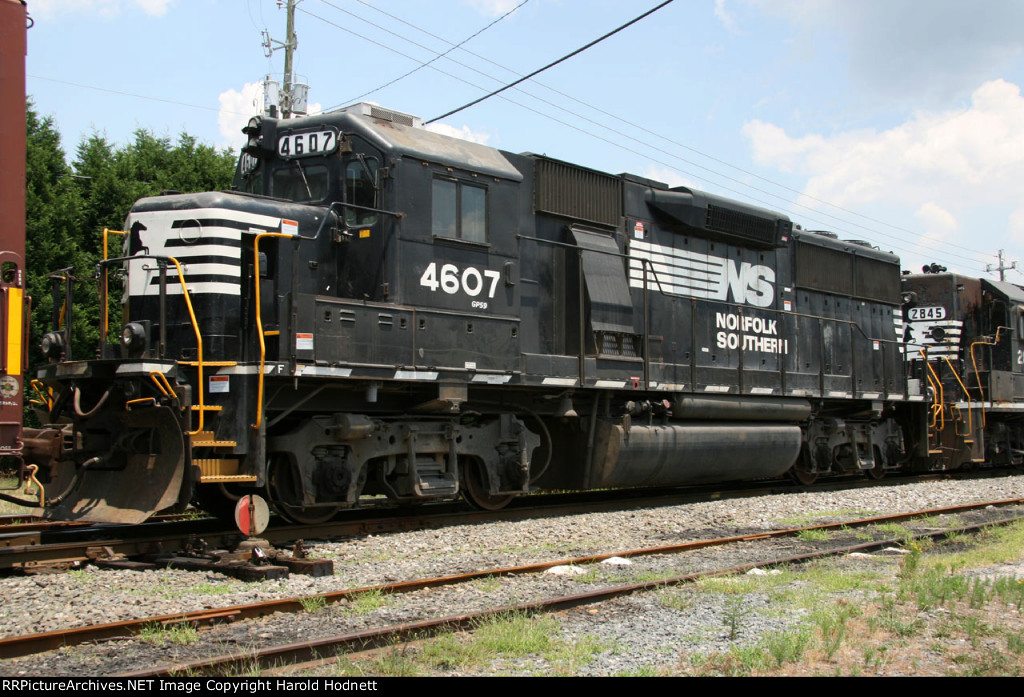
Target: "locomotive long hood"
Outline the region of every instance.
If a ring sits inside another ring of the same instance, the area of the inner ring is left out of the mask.
[[[749,246],[774,247],[784,243],[792,229],[792,224],[787,217],[766,209],[762,209],[683,187],[668,190],[648,189],[645,196],[648,207],[668,224],[681,226]]]

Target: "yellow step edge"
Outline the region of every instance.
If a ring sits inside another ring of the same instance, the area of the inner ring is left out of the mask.
[[[254,483],[258,481],[257,476],[243,475],[209,475],[211,476],[202,475],[200,478],[200,483]]]

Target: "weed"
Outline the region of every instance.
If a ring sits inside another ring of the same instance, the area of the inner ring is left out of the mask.
[[[415,653],[407,644],[399,647],[393,647],[368,659],[355,661],[344,655],[338,657],[334,667],[337,675],[349,677],[378,676],[385,677],[413,677],[421,675],[422,671],[420,663],[416,660]]]
[[[900,567],[898,574],[899,578],[904,580],[912,578],[916,573],[920,564],[920,550],[916,549],[911,549],[909,553],[904,556],[901,560]]]
[[[732,677],[749,676],[756,670],[762,670],[770,667],[769,657],[761,646],[734,646],[727,652],[702,656],[696,656],[690,660],[695,664],[694,674],[702,676],[721,675]]]
[[[746,598],[741,596],[733,596],[726,599],[723,609],[722,622],[729,630],[729,638],[731,641],[736,639],[744,617],[754,611],[749,607],[745,607]]]
[[[168,625],[158,624],[148,624],[143,626],[139,633],[139,637],[142,641],[155,645],[164,645],[171,644],[184,646],[197,643],[199,638],[197,629],[188,622]]]
[[[811,542],[826,541],[830,539],[829,531],[820,529],[806,529],[797,533],[797,538],[802,541],[807,542]]]
[[[797,661],[802,657],[811,639],[809,631],[805,628],[799,628],[794,630],[772,633],[765,638],[765,646],[775,663],[776,667],[781,667],[784,663]]]
[[[309,596],[300,598],[299,601],[304,612],[309,613],[314,613],[325,607],[327,604],[326,599],[322,596],[317,595],[315,596]]]
[[[368,614],[387,605],[390,599],[388,594],[379,589],[372,589],[361,592],[349,596],[349,602],[348,606],[349,611],[355,614]]]
[[[822,647],[828,659],[832,660],[845,639],[847,631],[846,616],[841,613],[834,613],[830,611],[815,614],[815,620],[822,637]]]
[[[487,594],[491,594],[496,592],[501,589],[502,584],[501,579],[495,576],[488,576],[477,580],[474,583],[475,588],[482,593]]]
[[[905,543],[913,538],[913,533],[909,528],[897,523],[885,523],[875,526],[879,532],[898,538],[901,542]]]
[[[692,595],[683,592],[677,589],[669,589],[659,594],[659,602],[664,607],[682,612],[687,612],[693,608],[694,602]]]

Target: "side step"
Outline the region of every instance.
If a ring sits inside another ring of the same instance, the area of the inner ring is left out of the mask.
[[[200,468],[201,476],[200,483],[257,483],[257,477],[253,475],[238,475],[239,463],[238,458],[205,458],[203,459],[193,459],[193,464]]]

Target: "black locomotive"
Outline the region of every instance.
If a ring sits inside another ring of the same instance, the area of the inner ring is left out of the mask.
[[[47,425],[27,438],[54,517],[131,523],[198,498],[213,508],[244,493],[260,493],[286,518],[314,522],[378,496],[403,503],[465,496],[480,507],[499,508],[517,494],[547,488],[633,487],[776,477],[789,471],[804,483],[823,473],[882,473],[901,468],[953,468],[991,458],[1019,464],[1023,449],[1016,400],[1024,398],[1020,350],[1024,289],[940,273],[902,278],[898,258],[866,244],[797,228],[782,214],[628,174],[611,175],[538,155],[509,153],[427,131],[415,117],[361,103],[336,113],[286,120],[252,118],[232,191],[144,198],[134,206],[120,235],[124,250],[101,263],[99,278],[104,308],[114,275],[124,275],[123,315],[117,327],[106,317],[96,358],[71,357],[67,324],[47,335],[42,344],[51,362],[37,373]]]

